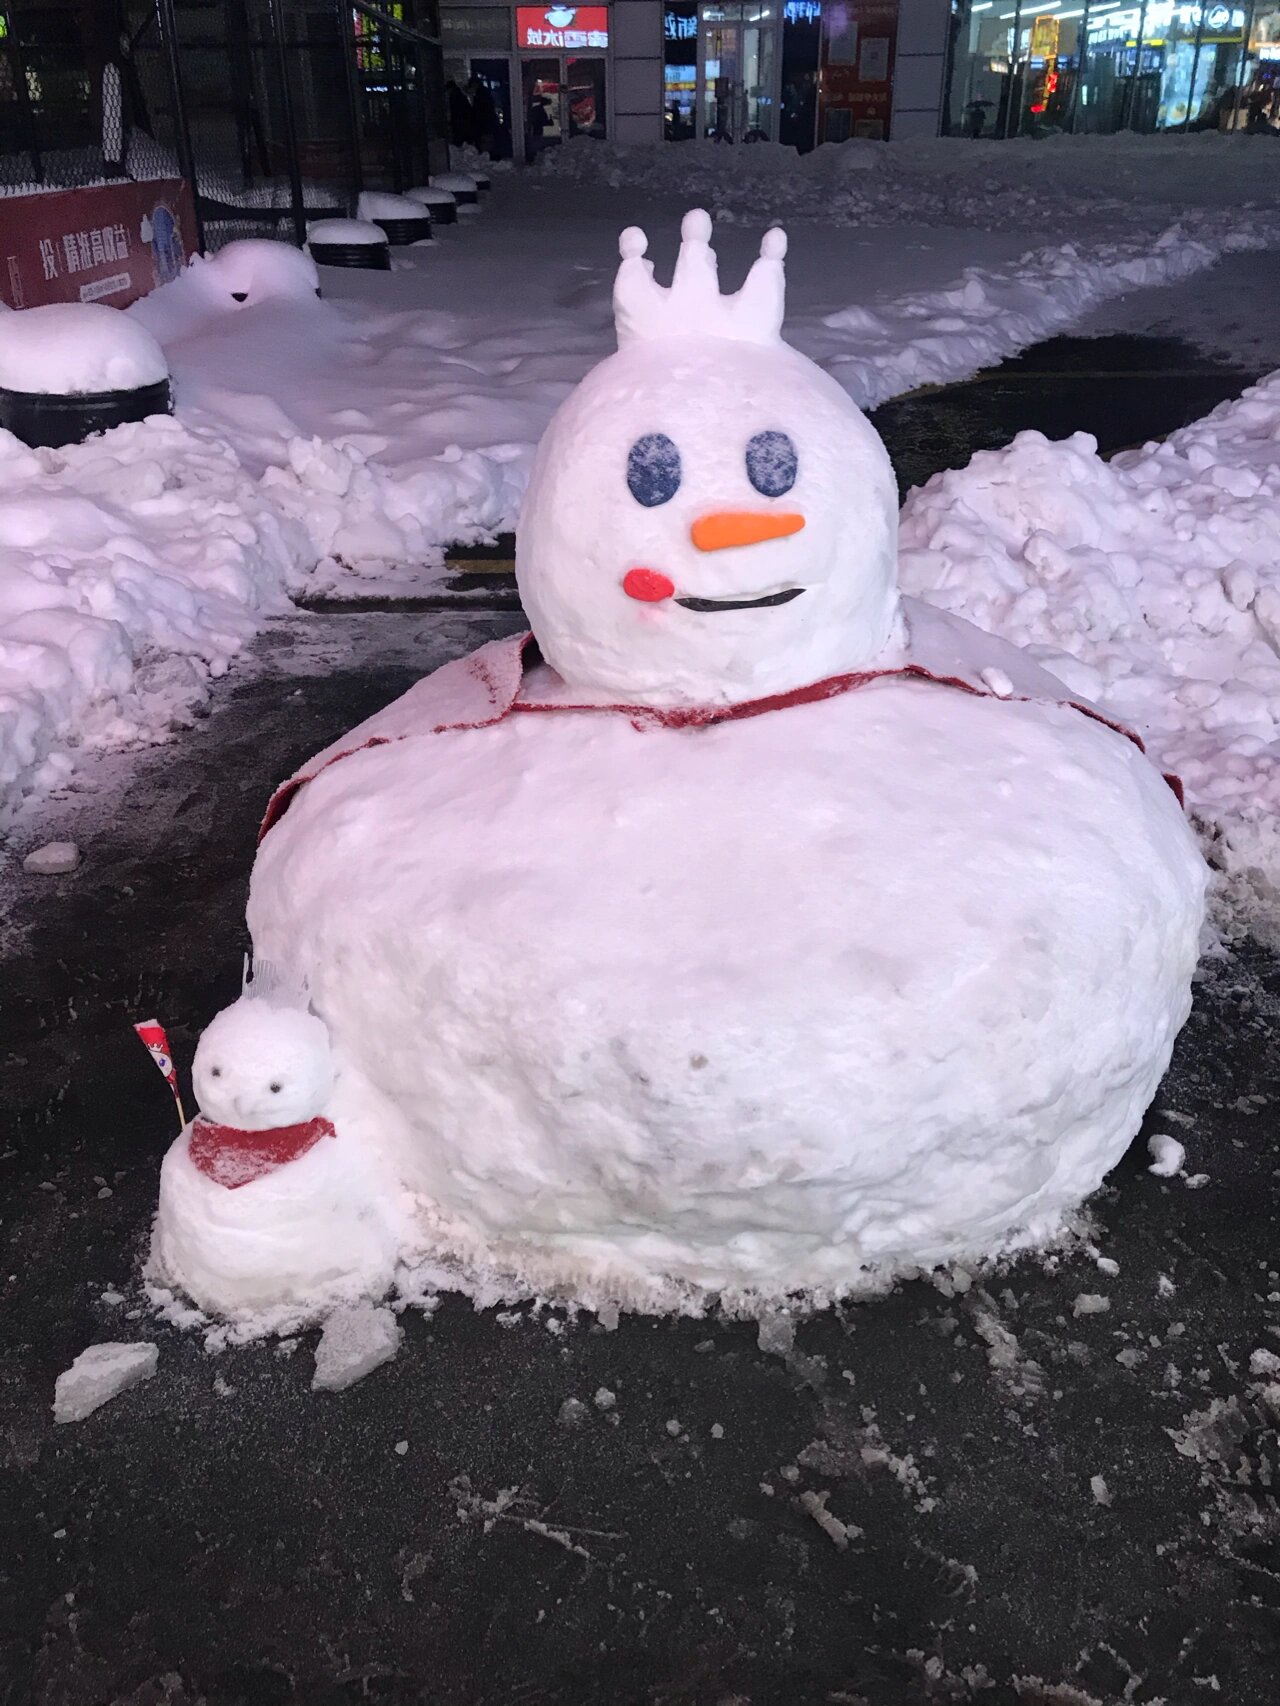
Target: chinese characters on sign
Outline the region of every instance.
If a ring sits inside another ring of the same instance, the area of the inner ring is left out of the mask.
[[[108,301],[120,307],[179,274],[191,249],[193,213],[189,189],[178,180],[137,183],[127,182],[82,189],[0,198],[0,301],[16,309],[48,303]]]
[[[54,280],[61,276],[88,272],[104,265],[127,259],[130,252],[127,233],[122,223],[90,229],[63,233],[59,244],[49,237],[39,239],[39,254],[43,276],[46,281]]]
[[[561,51],[606,50],[609,43],[607,6],[596,5],[579,7],[553,6],[547,8],[517,7],[517,45],[522,49]]]

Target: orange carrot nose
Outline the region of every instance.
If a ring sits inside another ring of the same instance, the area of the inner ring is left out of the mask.
[[[797,533],[805,526],[805,518],[797,513],[728,511],[714,513],[699,518],[692,524],[691,535],[694,545],[701,551],[708,552],[731,547],[743,546]]]

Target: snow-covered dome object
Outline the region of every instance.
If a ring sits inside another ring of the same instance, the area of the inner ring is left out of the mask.
[[[308,246],[321,245],[385,245],[387,241],[385,232],[377,225],[367,220],[329,219],[315,222],[309,225],[307,235]]]
[[[319,272],[308,253],[282,241],[269,239],[242,239],[230,243],[208,258],[194,257],[192,266],[206,292],[225,293],[236,304],[250,306],[271,300],[301,300],[314,297],[320,289]]]
[[[450,192],[459,206],[470,206],[478,203],[479,189],[476,179],[468,174],[459,172],[448,172],[431,175],[429,182],[432,187]]]
[[[414,187],[406,192],[406,198],[434,211],[438,207],[456,207],[456,201],[452,192],[435,184]]]
[[[364,192],[359,196],[357,212],[359,220],[373,222],[384,220],[413,219],[423,217],[423,208],[419,199],[411,196],[378,192]]]
[[[1189,1008],[1206,872],[1177,796],[1131,735],[1007,644],[895,591],[893,481],[876,436],[824,373],[782,344],[782,237],[771,233],[743,291],[720,297],[703,214],[690,216],[673,292],[656,286],[638,233],[626,233],[616,301],[620,348],[563,405],[539,450],[519,531],[519,572],[535,635],[494,642],[446,666],[304,766],[273,800],[251,884],[248,919],[257,954],[289,968],[328,1027],[354,1123],[412,1196],[401,1255],[523,1290],[662,1308],[699,1307],[712,1292],[743,1308],[851,1292],[921,1266],[1007,1251],[1055,1236],[1135,1135]]]
[[[56,303],[0,315],[0,388],[20,393],[71,396],[138,390],[167,380],[169,367],[160,344],[137,320],[112,306],[90,303]]]
[[[706,213],[688,214],[671,289],[655,282],[643,232],[626,230],[614,295],[619,351],[596,367],[558,411],[541,442],[518,530],[517,573],[522,598],[546,660],[572,683],[650,705],[714,703],[780,691],[828,675],[861,668],[881,653],[895,629],[898,489],[883,443],[843,388],[782,339],[785,233],[772,229],[738,294],[721,295]],[[690,622],[688,610],[707,606],[710,619]]]

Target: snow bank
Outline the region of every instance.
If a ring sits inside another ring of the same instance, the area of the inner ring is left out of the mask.
[[[821,147],[806,156],[774,143],[733,150],[712,141],[624,145],[580,137],[540,156],[538,171],[541,177],[657,195],[678,195],[707,206],[718,219],[817,218],[836,224],[926,224],[1057,229],[1083,212],[1131,220],[1135,211],[1239,208],[1255,201],[1275,207],[1274,145],[1271,138],[1208,134],[1143,136],[1125,134],[1107,137],[1087,136],[978,142],[957,138],[930,138],[888,143],[860,140]]]
[[[72,395],[131,390],[155,384],[168,378],[168,365],[159,343],[137,320],[103,303],[58,303],[0,314],[0,386],[23,393]]]
[[[956,283],[940,290],[906,293],[866,306],[851,306],[826,316],[818,327],[803,327],[796,341],[821,362],[865,410],[919,386],[960,380],[1078,322],[1092,306],[1126,291],[1176,282],[1210,266],[1220,257],[1221,243],[1194,240],[1180,223],[1151,238],[1091,244],[1064,243],[1030,251],[1012,263],[965,267]]]
[[[228,447],[199,437],[168,417],[158,417],[59,451],[30,451],[9,433],[0,432],[0,822],[9,821],[23,793],[57,784],[71,769],[70,749],[160,739],[175,716],[197,699],[269,614],[289,608],[284,587],[311,559],[306,535],[269,504]]]
[[[902,515],[902,586],[1030,649],[1062,680],[1145,732],[1159,762],[1184,777],[1189,803],[1226,875],[1228,893],[1256,925],[1280,902],[1280,407],[1280,373],[1168,439],[1104,462],[1085,433],[1056,443],[1028,431],[1000,451],[977,453],[965,469],[939,474],[910,495]]]

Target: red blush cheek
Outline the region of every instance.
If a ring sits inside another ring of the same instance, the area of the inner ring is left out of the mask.
[[[672,580],[660,572],[645,568],[634,568],[627,572],[622,581],[623,590],[631,598],[644,602],[657,603],[673,596],[675,588]]]

